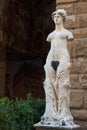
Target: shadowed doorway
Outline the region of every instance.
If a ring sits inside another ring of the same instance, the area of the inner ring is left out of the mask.
[[[27,93],[31,93],[33,97],[38,98],[36,97],[40,97],[43,98],[44,96],[43,84],[44,78],[44,72],[43,68],[47,54],[49,50],[50,45],[46,42],[46,38],[49,33],[54,29],[54,25],[51,18],[51,14],[55,9],[56,5],[56,1],[50,0],[43,0],[45,1],[37,0],[18,0],[8,0],[8,3],[6,9],[5,18],[5,29],[4,27],[5,33],[5,37],[7,42],[6,45],[6,60],[7,58],[6,65],[6,95],[12,98],[15,97],[21,97],[25,98]]]

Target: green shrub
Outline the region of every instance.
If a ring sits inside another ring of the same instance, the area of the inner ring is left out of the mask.
[[[20,99],[21,100],[16,99],[15,104],[15,114],[17,115],[15,121],[16,119],[17,125],[19,130],[31,130],[32,127],[34,123],[34,117],[35,111],[33,107],[33,105],[34,99],[30,96],[29,95],[28,99],[24,100]]]
[[[15,117],[14,119],[15,116],[13,104],[13,102],[9,100],[9,99],[5,97],[5,98],[0,99],[0,130],[16,130],[15,127],[16,122],[15,121]]]
[[[45,100],[41,99],[36,99],[32,98],[32,97],[29,93],[26,100],[16,98],[15,100],[11,100],[7,97],[2,97],[4,98],[0,99],[0,130],[32,130],[33,128],[33,124],[34,124],[40,121],[40,119],[43,114],[45,106]]]
[[[45,100],[43,99],[38,99],[40,98],[36,99],[35,104],[36,116],[34,118],[34,123],[36,123],[40,121],[42,115],[43,115],[45,108]]]
[[[9,98],[5,96],[6,97],[1,98],[0,100],[0,104],[3,103],[4,103],[4,104],[9,102],[11,100]]]

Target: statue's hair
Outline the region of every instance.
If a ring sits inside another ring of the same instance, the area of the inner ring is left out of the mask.
[[[59,9],[55,11],[52,13],[52,19],[54,20],[55,13],[56,14],[61,15],[63,18],[63,22],[67,21],[66,20],[66,16],[67,14],[65,10],[63,9]]]

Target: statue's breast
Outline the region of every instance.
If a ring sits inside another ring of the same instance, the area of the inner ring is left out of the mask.
[[[57,32],[53,34],[53,39],[55,40],[59,40],[57,39],[62,40],[67,39],[67,33],[64,31],[60,31],[62,32]]]
[[[66,40],[67,39],[67,35],[62,33],[58,34],[57,34],[52,38],[55,40],[59,40],[57,39],[62,40]]]
[[[64,39],[62,40],[66,39],[66,35],[60,35],[60,39]]]

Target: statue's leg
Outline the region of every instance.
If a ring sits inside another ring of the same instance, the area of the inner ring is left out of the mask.
[[[61,64],[61,62],[57,70],[57,75],[56,80],[58,83],[59,87],[58,100],[59,98],[58,103],[58,114],[61,121],[61,122],[66,124],[74,122],[73,121],[73,117],[72,119],[71,113],[69,109],[70,103],[70,87],[71,87],[69,75],[70,71],[70,63],[68,62],[64,62],[66,63]]]
[[[53,83],[55,82],[55,78],[56,74],[55,76],[55,70],[51,67],[50,63],[48,64],[47,62],[44,67],[45,73],[45,78],[46,76],[44,83],[44,87],[46,99],[46,107],[44,115],[42,117],[42,123],[45,121],[46,124],[49,124],[52,120],[52,115],[54,111],[55,99],[55,95]]]

